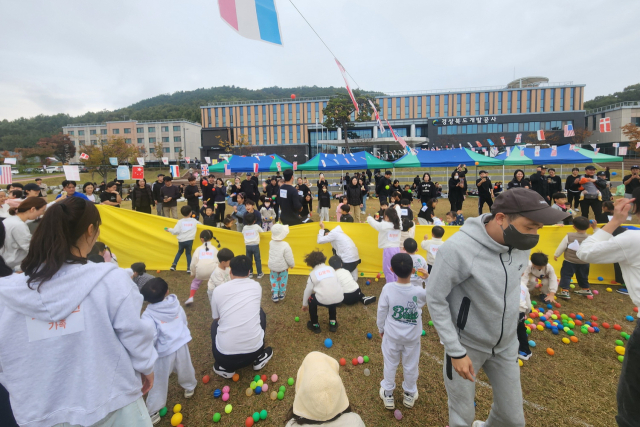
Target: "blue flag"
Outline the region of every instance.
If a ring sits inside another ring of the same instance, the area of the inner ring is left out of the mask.
[[[109,159],[110,163],[112,166],[116,166],[118,165],[118,161],[117,157],[110,157]]]
[[[129,167],[127,166],[121,165],[123,166],[118,166],[117,171],[117,179],[120,180],[129,180],[130,178],[130,174]]]

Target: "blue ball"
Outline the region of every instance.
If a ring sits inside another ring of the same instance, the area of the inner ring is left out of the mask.
[[[581,320],[583,320],[583,317],[580,315],[576,315],[576,319]]]
[[[333,344],[332,340],[330,338],[326,338],[324,341],[324,344],[326,348],[331,348]]]
[[[612,172],[611,175],[616,176],[617,174],[617,172]]]
[[[535,341],[531,340],[529,340],[528,343],[530,347],[536,347],[536,345]]]
[[[545,322],[547,320],[546,316],[540,316],[540,321]]]
[[[372,339],[372,334],[371,333],[367,333],[367,339]]]
[[[631,322],[635,319],[631,316],[629,315],[625,317],[627,321]]]
[[[220,397],[222,393],[220,389],[216,389],[213,393],[214,398],[216,398]]]
[[[590,321],[588,321],[584,323],[586,324],[584,325],[592,326],[592,325]]]
[[[603,281],[604,280],[603,277],[599,276],[597,279],[600,281]]]
[[[255,390],[254,390],[256,395],[259,395],[262,391],[262,387],[260,386],[256,386]]]
[[[594,331],[595,333],[599,333],[600,331],[599,327],[594,327]]]
[[[422,206],[426,206],[427,205],[425,201],[424,203],[423,201]]]
[[[556,335],[560,334],[559,333],[559,330],[558,329],[554,327],[554,328],[551,329],[553,334]]]
[[[547,304],[547,308],[550,309],[552,308],[552,305],[551,304]]]

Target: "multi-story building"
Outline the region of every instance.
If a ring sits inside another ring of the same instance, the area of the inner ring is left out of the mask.
[[[584,127],[593,133],[586,141],[591,144],[597,144],[603,153],[612,154],[618,154],[617,147],[613,147],[613,143],[619,143],[619,145],[624,147],[629,146],[629,139],[622,133],[622,126],[631,123],[636,126],[640,126],[640,101],[627,101],[586,111],[586,115],[584,121]],[[609,118],[611,131],[609,132],[600,132],[600,119]],[[637,157],[638,153],[633,150],[628,150],[627,157]]]
[[[381,117],[389,121],[398,135],[411,146],[436,147],[481,146],[490,147],[489,139],[497,145],[502,145],[500,137],[504,137],[507,145],[513,145],[517,134],[521,134],[521,142],[534,142],[536,131],[542,129],[558,144],[568,143],[572,140],[563,136],[564,125],[571,124],[576,128],[584,127],[584,85],[571,82],[553,83],[542,77],[531,77],[517,80],[502,86],[393,93],[375,97]],[[222,152],[218,142],[225,140],[235,141],[243,134],[250,145],[245,152],[312,155],[325,151],[341,151],[345,145],[342,129],[328,129],[322,126],[324,119],[323,111],[330,97],[306,98],[214,103],[201,107],[203,149],[201,156],[213,157]],[[350,149],[364,149],[374,152],[400,150],[399,145],[394,140],[388,129],[381,133],[373,120],[355,123],[348,130]]]
[[[89,124],[70,124],[63,127],[63,133],[69,135],[76,147],[76,157],[71,161],[77,161],[83,146],[94,145],[99,145],[100,141],[106,141],[111,137],[123,138],[128,143],[142,149],[145,159],[149,161],[158,161],[162,157],[167,157],[171,160],[178,160],[181,151],[183,157],[195,158],[200,156],[201,136],[201,125],[182,119],[169,120],[141,121],[131,120]],[[162,154],[158,155],[156,151],[162,144]]]

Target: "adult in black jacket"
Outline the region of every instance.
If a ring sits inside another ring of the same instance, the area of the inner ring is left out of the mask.
[[[549,193],[549,188],[547,176],[545,175],[546,171],[546,167],[542,166],[537,166],[537,172],[530,176],[531,189],[538,193],[538,194],[544,198],[547,203],[551,204],[551,199]]]
[[[550,196],[553,196],[554,193],[562,192],[562,181],[560,177],[556,175],[556,170],[550,167],[549,171],[548,182],[548,191]]]
[[[216,226],[221,227],[224,225],[224,220],[226,208],[226,200],[227,190],[224,184],[225,184],[222,178],[217,178],[216,180],[215,187],[212,193],[213,198],[209,205],[209,206],[213,206],[215,203],[215,218]]]
[[[378,195],[380,203],[387,202],[389,197],[391,185],[391,171],[386,171],[384,176],[379,178],[376,187],[376,194]]]
[[[255,186],[255,192],[254,197],[252,200],[256,203],[256,207],[257,207],[260,200],[260,184],[257,175],[252,175],[251,178]]]
[[[431,199],[436,198],[436,188],[435,183],[431,182],[431,178],[429,173],[425,172],[423,176],[421,183],[418,176],[413,180],[418,179],[417,190],[418,196],[422,205],[426,203]]]
[[[279,209],[277,203],[277,197],[279,193],[279,187],[277,184],[277,176],[272,176],[266,186],[264,193],[265,193],[265,197],[271,200],[271,206],[276,214],[275,222],[277,222],[279,217]]]
[[[525,177],[524,171],[518,168],[514,173],[514,177],[507,185],[507,189],[516,188],[523,188],[530,189],[530,183],[529,179]]]
[[[565,189],[567,193],[568,203],[570,207],[573,204],[575,210],[579,211],[579,202],[581,190],[580,189],[580,184],[575,181],[581,178],[579,172],[579,168],[573,167],[571,175],[567,176],[565,183]]]
[[[464,198],[465,179],[460,176],[458,170],[455,170],[451,175],[448,184],[448,197],[450,204],[450,211],[458,211],[462,209]]]
[[[215,185],[216,181],[214,175],[210,175],[207,177],[203,177],[200,182],[200,186],[202,195],[202,199],[203,203],[209,205],[213,207],[214,198],[215,190]]]
[[[468,183],[466,177],[467,172],[468,174],[468,168],[467,170],[466,165],[460,164],[462,165],[458,165],[457,170],[459,177],[463,183],[463,201],[466,196],[468,189]]]
[[[351,181],[347,188],[346,192],[347,200],[347,204],[351,206],[351,210],[356,222],[361,222],[360,216],[361,214],[361,208],[363,207],[363,203],[364,187],[358,182],[358,178],[354,176]]]
[[[416,175],[413,180],[413,188],[416,189],[417,189],[420,184],[420,179],[419,175]],[[423,178],[424,180],[424,175]],[[426,172],[425,174],[427,174]]]
[[[293,170],[287,168],[283,173],[285,183],[280,187],[277,201],[281,210],[281,220],[282,224],[291,226],[300,224],[310,221],[307,219],[302,219],[299,214],[302,208],[302,206],[298,192],[292,185],[293,181]]]
[[[164,216],[162,208],[163,204],[163,197],[161,193],[161,189],[164,185],[164,174],[158,174],[157,181],[153,183],[152,187],[152,191],[153,197],[156,203],[157,216]]]
[[[307,196],[311,196],[311,190],[309,188],[304,182],[300,176],[297,180],[297,187],[298,193],[301,198],[301,203],[311,214],[312,210],[312,204],[311,197],[307,201]]]
[[[233,202],[237,202],[237,195],[241,193],[242,193],[241,185],[241,181],[240,177],[236,177],[234,181],[234,184],[229,187],[229,192],[231,196],[231,201]]]
[[[132,209],[136,211],[151,214],[151,209],[156,203],[150,186],[146,184],[146,180],[142,179],[136,181],[136,186],[132,189],[131,193]]]
[[[191,176],[188,179],[189,185],[186,186],[184,190],[184,198],[187,199],[187,204],[192,210],[195,216],[196,220],[199,220],[200,212],[199,197],[203,195],[197,185],[195,177]]]
[[[256,183],[252,178],[251,173],[247,173],[246,178],[241,184],[240,189],[241,187],[241,192],[245,193],[247,199],[252,200],[257,203],[256,200],[259,200],[259,189]]]
[[[488,206],[490,211],[493,204],[493,186],[490,180],[486,171],[482,170],[479,173],[480,178],[476,179],[476,185],[478,189],[478,194],[479,198],[478,203],[478,209],[479,215],[483,215],[483,207],[486,202]]]
[[[367,168],[366,173],[368,182],[371,182],[372,177],[372,173],[369,168],[368,170]]]

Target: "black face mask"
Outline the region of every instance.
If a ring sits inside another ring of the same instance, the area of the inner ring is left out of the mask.
[[[514,226],[510,224],[506,229],[503,229],[503,237],[506,245],[519,250],[529,250],[533,248],[538,244],[540,235],[534,234],[525,234],[518,231]]]

